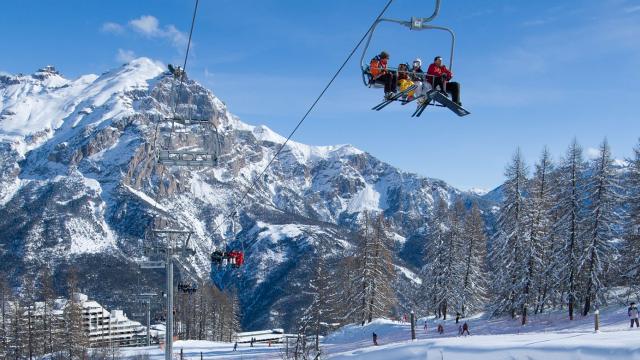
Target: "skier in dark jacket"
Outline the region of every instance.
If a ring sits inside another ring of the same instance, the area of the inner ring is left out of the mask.
[[[630,319],[630,327],[633,328],[635,322],[636,328],[640,327],[638,316],[639,316],[639,312],[635,302],[631,302],[629,307],[628,310],[628,315]]]
[[[461,315],[458,311],[456,314],[456,324],[458,324],[459,320],[461,316]]]
[[[469,327],[467,323],[468,322],[464,322],[463,326],[462,327],[462,334],[460,335],[464,335],[466,331],[467,336],[468,335],[470,335],[469,331]]]
[[[374,331],[372,336],[373,338],[373,343],[376,347],[378,345],[377,338],[378,337],[376,333]]]
[[[234,344],[233,351],[237,351],[237,348],[238,344],[236,341]]]

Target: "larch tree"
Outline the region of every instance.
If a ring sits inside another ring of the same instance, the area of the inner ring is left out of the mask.
[[[320,351],[320,336],[325,335],[330,330],[332,325],[335,321],[338,295],[332,280],[333,276],[326,265],[326,261],[323,257],[324,252],[321,248],[315,255],[313,273],[306,291],[304,292],[310,297],[311,301],[303,315],[303,321],[308,322],[307,329],[315,339],[314,347],[316,352]]]
[[[390,309],[395,303],[396,299],[392,287],[395,277],[387,225],[382,214],[372,216],[366,211],[363,217],[363,230],[355,253],[358,268],[353,285],[358,289],[352,293],[354,302],[357,305],[354,310],[358,315],[358,320],[363,325],[367,322],[371,322],[374,318],[387,315]]]
[[[640,257],[636,255],[640,253],[640,142],[633,150],[633,158],[629,159],[629,173],[626,187],[629,192],[629,196],[628,200],[629,206],[629,211],[624,232],[625,232],[624,253],[630,255],[626,261],[627,266],[621,271],[622,275],[626,278],[630,286],[635,287],[635,291],[640,293],[640,282],[635,281],[640,275]]]
[[[498,215],[497,226],[497,232],[493,240],[490,253],[492,280],[492,310],[493,314],[510,313],[512,317],[516,317],[516,311],[522,304],[523,281],[526,277],[526,261],[524,245],[528,242],[527,215],[527,202],[525,196],[527,185],[527,168],[519,148],[514,155],[511,162],[507,167],[505,173],[506,181],[503,187],[504,199]]]
[[[57,327],[56,315],[54,313],[54,306],[56,295],[51,270],[47,267],[43,267],[40,272],[40,292],[39,296],[42,301],[42,312],[43,316],[41,336],[41,341],[43,342],[44,354],[54,353],[54,344],[58,342],[56,338],[59,334]]]
[[[464,234],[461,251],[463,270],[462,278],[461,299],[460,311],[464,317],[469,312],[479,311],[483,309],[487,299],[487,284],[485,262],[486,257],[487,241],[485,233],[485,224],[480,210],[475,203],[464,218]]]
[[[9,358],[10,331],[11,319],[11,303],[12,297],[10,285],[7,281],[7,277],[5,273],[0,273],[0,346],[1,344],[0,353],[0,358]]]
[[[610,268],[616,265],[615,258],[615,249],[611,243],[616,237],[615,228],[621,224],[620,215],[616,212],[621,200],[621,189],[616,177],[610,149],[606,138],[601,145],[599,157],[593,160],[593,173],[588,184],[588,205],[587,226],[584,235],[584,248],[580,259],[579,268],[585,279],[584,305],[582,313],[584,317],[589,313],[595,303],[596,307],[605,302],[605,293],[607,286],[604,281],[606,276],[614,270]]]
[[[582,149],[575,138],[558,168],[558,181],[555,196],[557,214],[553,230],[561,238],[562,249],[558,254],[556,263],[560,265],[556,269],[560,277],[559,281],[562,288],[561,292],[566,299],[570,321],[574,319],[574,309],[578,298],[579,284],[578,267],[581,248],[581,235],[583,226],[585,193],[584,178],[585,165],[582,153]]]
[[[424,301],[427,305],[427,310],[432,310],[438,318],[442,316],[446,317],[446,307],[448,297],[452,291],[449,281],[449,274],[445,270],[451,260],[448,256],[448,247],[450,243],[451,233],[450,215],[448,205],[444,199],[439,199],[436,204],[433,215],[427,222],[428,234],[425,244],[425,267],[422,276],[422,282],[421,291]]]
[[[529,213],[528,218],[529,235],[525,237],[523,254],[526,262],[526,270],[522,273],[523,285],[521,312],[521,324],[526,325],[529,307],[535,304],[539,294],[537,293],[538,285],[544,281],[541,276],[544,272],[543,265],[545,261],[545,257],[551,225],[551,213],[553,206],[552,190],[550,178],[553,171],[553,165],[549,151],[545,147],[539,161],[535,166],[535,171],[529,188],[528,209]]]

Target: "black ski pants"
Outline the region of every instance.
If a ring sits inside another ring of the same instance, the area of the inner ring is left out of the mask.
[[[630,319],[630,325],[632,329],[634,325],[634,321],[636,326],[638,328],[640,328],[639,318],[638,320],[638,318],[632,319],[634,318]]]
[[[457,82],[446,82],[446,91],[447,93],[451,94],[452,99],[455,103],[459,103],[460,101],[460,84]],[[444,89],[445,87],[443,84],[445,83],[444,79],[442,77],[438,78],[437,77],[434,79],[433,86],[435,90],[438,86],[440,89]]]
[[[384,84],[384,89],[385,93],[394,92],[398,91],[397,90],[397,76],[395,72],[389,71],[384,74],[376,78],[375,82],[378,83]]]

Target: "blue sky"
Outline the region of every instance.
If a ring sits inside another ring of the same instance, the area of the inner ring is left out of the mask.
[[[454,28],[458,39],[454,67],[455,78],[462,84],[462,102],[473,114],[462,119],[442,109],[427,110],[420,119],[410,118],[411,108],[393,105],[378,113],[368,110],[381,99],[381,90],[367,89],[361,84],[358,59],[353,60],[293,139],[316,145],[350,143],[402,169],[445,180],[458,188],[492,188],[502,181],[504,167],[518,145],[530,163],[535,161],[545,144],[558,159],[574,137],[589,151],[607,137],[617,158],[629,156],[640,135],[640,118],[637,111],[640,92],[640,0],[527,1],[523,0],[443,0],[440,17],[433,23]],[[205,84],[247,123],[267,125],[286,136],[387,0],[325,0],[321,1],[267,0],[201,0],[194,36],[194,48],[188,64],[189,75]],[[181,62],[193,4],[187,0],[125,1],[41,1],[4,3],[0,16],[0,71],[29,73],[46,64],[54,64],[66,77],[73,78],[85,73],[102,73],[134,57],[146,56],[166,62]],[[436,55],[448,56],[447,36],[438,32],[412,32],[399,26],[382,25],[376,33],[368,59],[381,48],[391,52],[391,63],[410,60],[419,55],[426,63]],[[432,2],[395,0],[386,17],[402,19],[432,14]]]

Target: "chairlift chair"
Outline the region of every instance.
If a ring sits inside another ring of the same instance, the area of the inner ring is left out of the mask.
[[[163,120],[171,122],[171,129],[169,135],[169,143],[166,148],[158,150],[158,162],[163,165],[172,166],[199,167],[213,167],[217,166],[221,150],[219,130],[209,118],[195,117],[191,109],[191,98],[189,98],[189,110],[186,116],[176,113]],[[186,130],[190,130],[195,127],[203,130],[203,145],[207,147],[204,149],[195,149],[175,148],[172,143],[173,137],[185,133],[177,131],[180,128]],[[183,79],[185,75],[183,70],[178,67],[171,71],[174,75],[174,80]],[[176,103],[178,97],[176,94]]]
[[[435,0],[435,9],[432,15],[426,18],[416,17],[412,17],[409,21],[385,18],[378,19],[371,28],[360,59],[362,78],[364,85],[370,88],[376,88],[383,87],[381,83],[376,82],[371,72],[370,66],[365,61],[368,50],[375,31],[380,23],[385,22],[401,25],[415,31],[428,30],[438,30],[448,32],[451,38],[451,43],[449,59],[449,70],[453,69],[455,42],[455,33],[450,28],[428,24],[430,22],[438,16],[440,5],[440,0]],[[469,112],[454,103],[444,95],[438,96],[428,97],[428,101],[434,105],[447,107],[459,116],[469,115]],[[387,67],[391,71],[398,71],[395,68]]]

